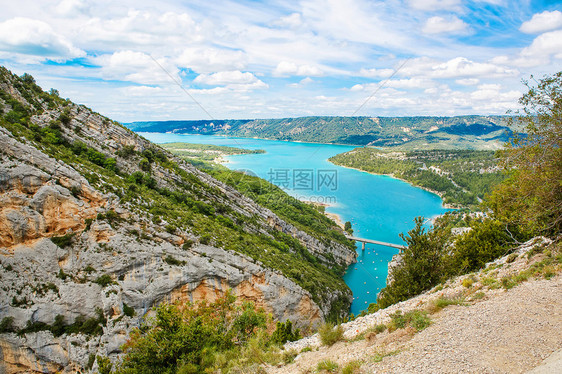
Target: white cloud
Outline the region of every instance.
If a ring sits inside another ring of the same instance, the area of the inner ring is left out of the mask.
[[[247,57],[242,51],[238,50],[221,49],[213,48],[196,47],[194,48],[186,48],[176,60],[179,65],[185,67],[189,68],[198,73],[207,73],[230,70],[240,70],[245,68],[247,64]]]
[[[85,1],[81,0],[62,0],[56,7],[55,9],[58,14],[65,16],[76,16],[82,14],[88,10],[89,6]]]
[[[369,69],[361,68],[359,72],[359,76],[373,78],[387,78],[391,76],[394,72],[394,70],[392,69],[374,69],[376,68]]]
[[[412,8],[426,11],[447,10],[460,10],[461,0],[409,0],[408,2]]]
[[[530,20],[523,23],[520,28],[520,31],[531,34],[535,33],[539,33],[556,29],[562,27],[562,12],[556,10],[551,12],[547,11],[533,15],[533,16]]]
[[[308,85],[314,82],[314,80],[309,77],[305,77],[307,78],[303,78],[300,82],[296,83],[289,84],[290,87],[297,88],[302,87],[306,85]]]
[[[434,82],[428,79],[416,78],[409,79],[405,79],[391,80],[385,83],[385,87],[400,88],[405,89],[428,88],[434,85]]]
[[[461,85],[468,86],[472,86],[477,84],[481,81],[479,79],[475,78],[466,78],[464,79],[459,79],[455,80],[455,82]]]
[[[103,55],[92,59],[92,62],[101,66],[101,70],[102,76],[106,79],[128,81],[143,84],[173,84],[175,79],[176,83],[181,81],[178,75],[179,71],[175,65],[171,64],[168,60],[161,58],[154,60],[147,54],[141,52],[129,51],[121,51],[108,55]]]
[[[62,61],[78,57],[82,57],[86,55],[84,51],[76,47],[65,37],[55,32],[50,25],[42,21],[28,18],[16,17],[0,23],[0,50],[17,54],[35,56],[41,59],[48,59]]]
[[[205,26],[199,24],[187,13],[180,13],[170,12],[160,13],[153,10],[138,10],[131,8],[125,16],[90,17],[84,24],[75,27],[75,31],[79,40],[90,48],[105,51],[119,49],[142,49],[146,51],[148,47],[154,49],[161,48],[169,52],[181,46],[204,42],[210,33]]]
[[[364,0],[303,0],[302,5],[302,13],[307,25],[309,25],[314,33],[339,41],[345,47],[348,42],[368,43],[373,46],[380,46],[392,48],[406,47],[411,37],[398,15],[394,13],[395,9],[389,4]]]
[[[150,96],[163,92],[162,88],[158,87],[146,86],[127,86],[129,87],[124,87],[120,89],[123,94],[127,96],[137,96],[142,97],[148,95],[152,95]]]
[[[428,19],[423,27],[422,31],[427,34],[433,34],[446,33],[457,34],[466,33],[468,29],[468,25],[462,20],[455,16],[452,16],[445,18],[439,16],[435,16]]]
[[[268,85],[259,79],[253,74],[249,72],[233,71],[226,71],[210,74],[202,74],[195,78],[193,82],[199,84],[211,86],[225,86],[223,87],[217,87],[216,93],[225,89],[239,91],[248,91],[258,89],[263,89],[268,88]]]
[[[558,58],[562,58],[562,30],[556,30],[558,31],[553,31],[542,34],[535,38],[530,46],[525,48],[521,52],[522,57],[538,58],[547,58],[554,54]]]
[[[202,74],[197,77],[194,81],[196,83],[208,85],[216,85],[239,84],[248,84],[256,82],[258,80],[253,74],[248,72],[234,71],[226,71],[222,72],[218,72],[213,74]]]
[[[477,86],[477,90],[470,93],[471,99],[484,102],[491,101],[516,103],[521,94],[519,91],[511,90],[513,91],[501,91],[502,87],[500,84],[485,84]]]
[[[315,66],[307,65],[297,65],[296,63],[285,61],[281,61],[277,66],[273,72],[273,75],[278,77],[297,76],[314,76],[318,77],[324,75],[321,69]]]
[[[519,71],[487,62],[485,63],[475,62],[463,57],[457,57],[445,62],[441,62],[425,57],[410,60],[400,72],[401,75],[418,76],[424,76],[432,78],[452,78],[475,77],[503,77],[516,76]]]
[[[293,13],[289,15],[284,17],[281,17],[275,24],[280,26],[283,27],[296,28],[302,25],[303,23],[302,15],[299,13]]]

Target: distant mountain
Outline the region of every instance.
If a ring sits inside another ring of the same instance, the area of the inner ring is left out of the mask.
[[[309,117],[276,119],[230,120],[168,121],[136,122],[125,125],[135,131],[239,136],[244,137],[255,137],[280,140],[379,146],[423,149],[438,148],[497,149],[513,134],[507,125],[508,116],[474,116],[440,117]]]

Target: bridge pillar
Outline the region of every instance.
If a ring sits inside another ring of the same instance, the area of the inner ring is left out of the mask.
[[[366,243],[364,242],[362,242],[362,251],[364,251],[366,246]]]

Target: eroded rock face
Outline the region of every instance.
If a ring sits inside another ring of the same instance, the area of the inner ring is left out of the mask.
[[[68,189],[55,183],[57,180],[42,171],[27,165],[0,165],[0,246],[10,249],[19,244],[30,244],[39,238],[65,234],[71,232],[83,230],[85,219],[95,217],[99,208],[105,205],[107,201],[100,196],[91,193],[84,197],[73,196]],[[83,191],[80,187],[76,191]],[[85,185],[84,190],[88,189]]]

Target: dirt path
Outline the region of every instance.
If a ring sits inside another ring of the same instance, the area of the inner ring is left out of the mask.
[[[411,329],[400,329],[391,333],[385,332],[377,335],[369,341],[364,339],[338,342],[332,347],[313,347],[312,351],[300,354],[292,364],[279,368],[268,368],[269,373],[311,373],[316,371],[318,363],[324,360],[331,360],[339,365],[340,370],[351,361],[360,360],[363,366],[355,373],[525,373],[536,367],[533,374],[562,373],[562,354],[557,354],[562,348],[562,273],[548,279],[531,279],[507,290],[480,288],[481,297],[471,299],[464,305],[452,305],[431,316],[432,325],[417,334]],[[400,306],[403,311],[414,308],[423,308],[436,293],[421,295]],[[499,271],[509,273],[529,265],[521,259],[512,264],[507,264]],[[462,283],[462,277],[451,285],[452,290],[458,290]]]

